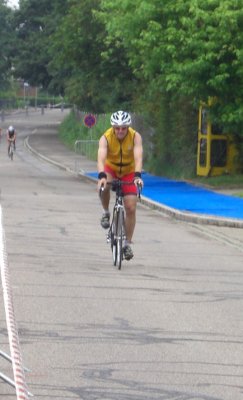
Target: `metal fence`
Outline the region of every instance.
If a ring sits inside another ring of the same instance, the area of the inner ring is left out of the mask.
[[[87,140],[77,140],[74,147],[75,149],[75,153],[78,154],[85,156],[91,160],[95,160],[94,161],[97,159],[98,141],[98,140],[89,139]]]
[[[96,140],[89,139],[87,140],[78,140],[76,141],[74,146],[75,152],[77,155],[77,157],[75,157],[75,163],[74,168],[77,173],[82,171],[82,167],[84,162],[83,158],[81,161],[81,157],[85,157],[88,160],[96,161],[97,160],[98,142],[100,141]],[[88,165],[85,167],[89,168]]]

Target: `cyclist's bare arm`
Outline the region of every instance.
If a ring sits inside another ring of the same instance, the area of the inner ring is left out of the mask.
[[[105,137],[103,136],[102,136],[99,141],[98,155],[97,158],[97,167],[98,173],[103,172],[104,172],[105,163],[107,156],[107,141]],[[101,187],[101,186],[105,187],[107,182],[108,181],[104,178],[98,180],[98,189],[102,188]]]
[[[141,172],[142,170],[143,149],[142,142],[142,138],[141,136],[137,131],[134,138],[134,155],[135,167],[135,171]]]
[[[8,142],[12,142],[16,140],[16,135],[15,133],[13,137],[10,137],[8,133],[7,134],[7,140]]]
[[[135,172],[140,172],[140,174],[142,170],[143,154],[143,150],[142,139],[141,135],[137,132],[135,133],[134,142],[134,154],[135,168]],[[142,186],[143,184],[143,182],[141,178],[140,179],[136,179],[136,181],[135,183]]]

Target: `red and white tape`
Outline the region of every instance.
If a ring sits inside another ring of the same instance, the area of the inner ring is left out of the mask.
[[[5,235],[3,226],[3,222],[2,209],[0,205],[0,265],[4,304],[6,320],[9,341],[10,351],[12,362],[13,371],[15,386],[16,390],[17,400],[28,400],[29,398],[25,378],[24,371],[20,349],[17,326],[14,311],[13,300],[10,282],[10,278],[8,266],[8,261],[7,257]]]

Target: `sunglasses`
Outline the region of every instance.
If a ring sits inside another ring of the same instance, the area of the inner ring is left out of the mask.
[[[124,131],[128,128],[126,127],[115,127],[114,129],[118,131],[122,130],[120,131]]]

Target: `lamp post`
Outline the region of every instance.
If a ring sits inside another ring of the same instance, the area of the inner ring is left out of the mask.
[[[28,88],[29,84],[26,82],[24,82],[24,107],[26,107],[26,89]]]
[[[38,90],[37,85],[35,88],[35,111],[37,108],[37,104]]]

